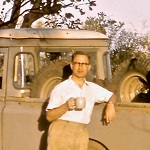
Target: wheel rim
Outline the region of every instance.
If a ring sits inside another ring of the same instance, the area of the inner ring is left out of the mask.
[[[147,80],[144,78],[146,77],[141,74],[137,73],[130,73],[132,74],[128,74],[125,78],[120,85],[121,85],[120,90],[120,97],[122,102],[131,102],[134,98],[136,96],[140,93],[142,88],[143,88],[144,85],[143,84],[139,79],[139,77],[145,80]]]
[[[54,78],[47,79],[47,80],[44,84],[41,90],[40,97],[41,98],[48,98],[50,94],[50,93],[55,86],[62,81],[62,78],[58,77],[52,77]]]

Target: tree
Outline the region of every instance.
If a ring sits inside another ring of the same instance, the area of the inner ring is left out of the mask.
[[[85,5],[90,9],[88,10],[92,10],[92,7],[96,5],[94,0],[3,0],[3,7],[1,11],[0,18],[0,28],[14,28],[19,24],[17,23],[22,22],[21,25],[21,27],[31,27],[32,23],[37,20],[43,17],[47,17],[46,18],[50,15],[60,14],[63,8],[64,9],[72,7],[74,9],[79,11],[81,15],[84,15],[85,13],[82,6]],[[64,16],[67,18],[73,17],[73,13],[69,13]],[[8,10],[5,8],[9,8]]]
[[[83,29],[97,31],[107,35],[108,37],[108,45],[110,53],[111,63],[112,71],[114,72],[116,68],[120,65],[120,63],[127,59],[131,59],[134,57],[140,57],[144,55],[146,58],[150,57],[150,45],[149,38],[150,38],[148,34],[140,35],[138,33],[125,30],[124,25],[124,23],[115,21],[115,20],[106,17],[108,16],[102,12],[100,12],[99,14],[98,12],[98,17],[91,17],[86,20],[83,26]]]

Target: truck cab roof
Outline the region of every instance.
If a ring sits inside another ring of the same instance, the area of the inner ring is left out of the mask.
[[[33,38],[37,39],[39,38],[43,38],[60,39],[78,39],[107,39],[107,36],[101,33],[93,31],[83,30],[79,30],[63,29],[59,29],[41,28],[23,28],[19,29],[1,29],[0,32],[0,38],[20,39]]]

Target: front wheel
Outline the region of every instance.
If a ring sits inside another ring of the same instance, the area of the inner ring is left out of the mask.
[[[108,150],[108,149],[105,145],[98,141],[90,138],[89,141],[88,150]]]

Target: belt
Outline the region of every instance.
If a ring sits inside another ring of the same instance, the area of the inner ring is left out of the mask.
[[[52,122],[58,122],[62,123],[60,122],[64,123],[74,126],[78,126],[85,127],[88,125],[86,124],[76,122],[64,120],[58,119]]]

